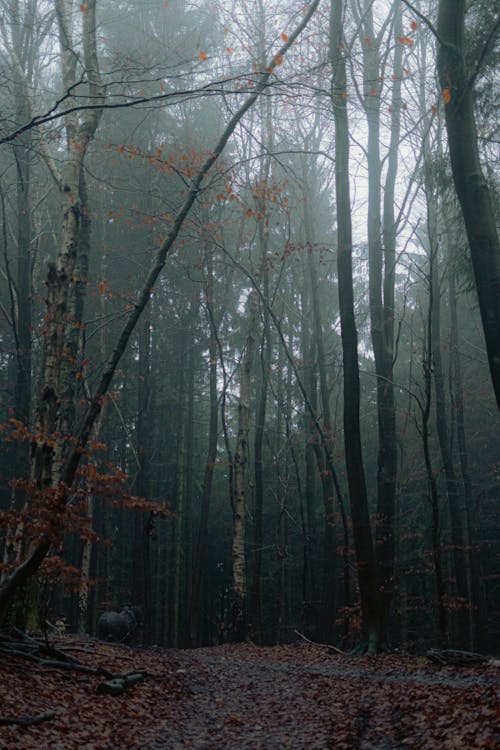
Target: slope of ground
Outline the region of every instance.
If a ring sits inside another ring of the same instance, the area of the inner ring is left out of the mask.
[[[185,651],[156,649],[134,649],[65,637],[56,644],[59,651],[78,658],[80,668],[106,668],[106,676],[77,668],[45,664],[2,653],[0,668],[0,750],[126,750],[179,750],[186,748],[229,750],[306,750],[363,748],[377,750],[452,748],[496,750],[500,745],[500,683],[498,666],[444,667],[432,664],[425,658],[385,655],[374,658],[331,654],[312,645],[259,648],[248,644]],[[120,674],[146,672],[148,676],[117,696],[99,692],[111,674]]]

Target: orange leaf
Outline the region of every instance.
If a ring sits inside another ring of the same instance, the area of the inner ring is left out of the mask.
[[[451,97],[451,92],[449,87],[445,87],[442,92],[442,96],[444,104],[448,104],[451,100],[452,96]]]
[[[279,66],[283,64],[283,56],[279,54],[274,58],[274,62],[276,66]]]
[[[81,13],[86,13],[87,11],[87,6],[83,3],[82,3],[79,5],[79,9]]]
[[[432,105],[431,107],[431,111],[434,113],[438,112],[437,111],[437,107],[436,105]]]
[[[411,29],[415,31],[418,27],[418,23],[416,21],[412,20],[410,24]]]
[[[205,61],[207,58],[207,54],[203,51],[201,51],[198,56],[201,61]]]
[[[233,50],[231,47],[226,47],[226,50],[227,54],[232,54]]]
[[[405,36],[402,37],[398,36],[397,39],[400,43],[409,47],[410,48],[412,48],[414,44],[414,40],[409,37]]]
[[[286,33],[282,33],[281,36],[281,40],[286,43],[286,41],[287,43],[289,38],[288,35]]]

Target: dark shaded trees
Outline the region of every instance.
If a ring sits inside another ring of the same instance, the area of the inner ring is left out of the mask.
[[[117,340],[79,427],[75,430],[72,422],[75,372],[74,334],[79,322],[71,306],[78,298],[73,287],[81,216],[80,179],[84,155],[98,124],[100,109],[88,110],[79,121],[77,112],[67,116],[68,143],[72,158],[68,160],[61,181],[63,220],[60,250],[56,264],[50,268],[47,279],[48,293],[48,328],[45,339],[44,374],[36,422],[41,438],[34,451],[34,476],[38,490],[54,489],[54,525],[49,532],[34,536],[27,548],[26,556],[0,586],[0,621],[4,617],[14,595],[39,568],[56,537],[63,532],[63,514],[77,470],[116,369],[125,351],[130,338],[150,298],[154,286],[184,222],[197,198],[204,180],[224,149],[236,126],[265,89],[274,70],[283,61],[283,56],[306,26],[318,6],[315,1],[257,79],[252,91],[229,120],[213,150],[208,155],[192,179],[166,238],[161,245]],[[95,5],[92,1],[82,14],[84,57],[91,100],[102,96],[96,46]],[[71,10],[61,2],[57,8],[62,50],[62,76],[67,89],[74,85],[77,59],[72,41]],[[65,437],[52,450],[52,437],[56,432]]]
[[[146,604],[144,638],[169,645],[206,645],[228,637],[231,612],[231,543],[236,473],[243,502],[239,560],[245,569],[244,605],[232,636],[248,632],[261,643],[292,639],[296,627],[313,639],[367,640],[373,652],[386,631],[409,646],[436,638],[434,558],[441,565],[440,603],[448,621],[443,638],[465,630],[453,609],[469,585],[486,605],[476,619],[477,633],[496,632],[491,618],[498,600],[494,576],[497,535],[492,520],[497,479],[495,430],[482,384],[487,378],[476,341],[474,310],[466,317],[461,309],[461,284],[464,284],[460,241],[443,253],[445,231],[456,224],[445,160],[431,150],[423,159],[421,143],[438,125],[429,35],[412,20],[401,25],[399,9],[367,3],[326,4],[333,11],[330,60],[322,12],[284,60],[282,42],[290,41],[287,14],[295,4],[265,6],[273,24],[258,24],[238,3],[210,10],[212,33],[195,40],[191,27],[204,25],[204,8],[193,10],[180,1],[155,10],[141,6],[135,26],[125,13],[114,22],[115,6],[105,8],[101,19],[108,30],[101,46],[112,103],[138,106],[101,117],[90,151],[86,146],[76,213],[80,214],[73,278],[68,280],[66,313],[56,310],[64,349],[54,403],[63,435],[49,435],[46,447],[60,451],[52,488],[34,499],[57,499],[44,541],[80,567],[80,613],[76,595],[49,590],[75,627],[93,629],[97,611],[131,601]],[[33,250],[41,230],[35,283],[43,283],[39,262],[46,262],[59,246],[60,193],[45,195],[38,156],[31,151],[33,175],[20,169],[16,185],[12,147],[21,163],[21,143],[46,144],[47,165],[58,182],[54,154],[62,164],[75,144],[53,121],[46,140],[34,121],[12,145],[2,146],[2,198],[5,200],[0,290],[14,280],[22,229]],[[28,440],[14,447],[16,423],[7,409],[15,402],[16,342],[12,330],[14,302],[0,300],[0,408],[6,446],[27,454]],[[37,326],[43,323],[36,292],[31,334],[35,343],[30,371],[39,373],[39,355],[52,351]],[[3,507],[7,508],[13,474],[3,453],[0,459]],[[87,74],[62,104],[89,105]],[[435,210],[429,248],[419,230],[426,208]],[[420,56],[427,104],[416,97],[415,60]],[[107,487],[90,481],[98,466],[114,465]],[[32,225],[22,223],[26,200],[17,200],[19,186],[35,206]],[[77,133],[88,110],[72,112],[64,124]],[[257,85],[261,110],[248,117],[247,99]],[[81,534],[67,534],[66,520],[81,511]],[[456,503],[466,535],[449,515],[446,499]],[[245,403],[244,426],[238,443],[238,407]],[[234,126],[231,152],[217,160]],[[455,574],[461,555],[467,568],[460,582]],[[44,92],[58,85],[48,68]],[[336,159],[333,158],[332,104],[336,123]],[[99,535],[114,544],[90,549]],[[458,306],[447,319],[447,293]],[[277,50],[269,65],[262,50]],[[348,486],[351,512],[341,499]],[[168,107],[154,98],[163,91]],[[347,45],[342,27],[353,32]],[[337,206],[333,193],[336,161]]]
[[[489,187],[484,175],[478,149],[478,139],[474,108],[474,84],[486,56],[493,46],[500,29],[500,17],[493,18],[491,29],[474,59],[467,66],[465,43],[465,26],[467,7],[465,0],[439,0],[437,29],[438,43],[437,66],[444,106],[448,143],[453,179],[462,211],[468,239],[492,381],[497,403],[500,409],[500,245]]]

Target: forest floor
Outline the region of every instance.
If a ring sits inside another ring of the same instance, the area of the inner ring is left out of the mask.
[[[384,750],[411,748],[422,750],[456,748],[462,750],[481,748],[496,750],[500,747],[500,667],[497,663],[468,667],[438,666],[424,657],[389,655],[370,657],[328,653],[325,649],[308,644],[260,648],[245,644],[183,651],[157,648],[131,648],[68,636],[52,642],[59,652],[79,661],[63,667],[49,653],[44,663],[0,652],[0,750],[180,750],[186,748],[213,750],[317,750],[330,748]],[[111,675],[135,674],[138,681],[118,696],[100,692]]]

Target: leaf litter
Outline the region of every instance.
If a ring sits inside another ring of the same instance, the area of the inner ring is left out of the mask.
[[[372,657],[343,654],[331,655],[311,644],[264,647],[242,644],[187,650],[128,647],[68,636],[58,642],[56,648],[78,658],[78,664],[116,674],[144,673],[145,677],[117,696],[100,692],[103,675],[28,662],[15,655],[2,655],[0,670],[0,750],[179,750],[186,748],[209,750],[351,750],[355,748],[370,750],[497,749],[500,745],[500,668],[493,663],[471,667],[439,666],[422,657],[388,654]],[[5,724],[6,719],[22,719],[27,723]]]

